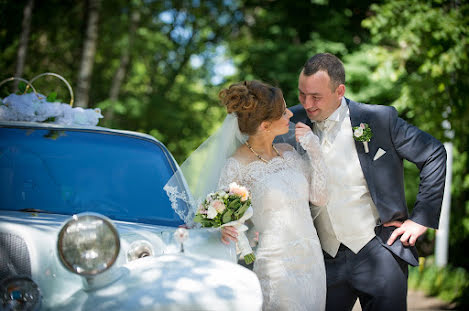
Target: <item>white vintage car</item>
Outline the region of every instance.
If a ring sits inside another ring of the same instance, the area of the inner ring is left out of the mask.
[[[173,234],[183,222],[174,211],[163,187],[177,169],[177,164],[164,145],[149,135],[100,127],[64,126],[41,123],[0,121],[0,310],[261,310],[262,296],[258,279],[253,272],[237,264],[234,245],[227,246],[221,243],[219,230],[187,229],[188,237],[180,243]]]

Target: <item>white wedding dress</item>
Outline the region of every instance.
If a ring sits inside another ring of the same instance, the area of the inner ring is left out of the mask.
[[[309,202],[321,206],[325,205],[327,198],[325,167],[319,150],[319,142],[316,136],[311,132],[301,138],[300,143],[307,152],[304,158],[288,144],[277,144],[276,146],[282,154],[266,163],[259,161],[243,163],[243,159],[229,158],[221,174],[219,185],[223,187],[234,181],[250,190],[252,198],[253,216],[251,220],[254,226],[250,231],[259,232],[258,242],[253,270],[257,275],[260,281],[264,299],[263,310],[324,310],[326,297],[326,277],[322,251],[309,208]]]

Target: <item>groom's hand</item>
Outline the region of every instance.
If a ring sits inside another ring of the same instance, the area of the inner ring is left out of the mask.
[[[403,222],[397,221],[393,221],[383,224],[384,227],[393,226],[397,227],[393,232],[387,242],[388,245],[392,245],[397,238],[401,236],[400,240],[404,246],[414,246],[417,240],[422,234],[426,232],[427,227],[419,224],[409,219],[408,219]]]
[[[300,140],[298,139],[308,133],[307,132],[311,131],[311,128],[307,125],[301,122],[297,122],[295,126],[295,133],[296,141],[298,141]]]
[[[231,240],[235,242],[237,242],[237,238],[238,234],[236,228],[235,228],[231,226],[225,226],[227,227],[222,227],[221,232],[221,239],[224,244],[229,244]]]

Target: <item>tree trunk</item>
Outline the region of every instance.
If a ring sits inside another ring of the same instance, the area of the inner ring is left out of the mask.
[[[77,83],[76,100],[76,105],[84,108],[88,107],[89,95],[89,90],[91,79],[98,36],[98,27],[99,11],[101,3],[101,0],[88,0],[86,30],[83,47]]]
[[[26,59],[27,49],[30,31],[31,25],[32,15],[32,11],[34,4],[34,0],[28,0],[23,12],[22,31],[19,43],[17,55],[17,62],[16,66],[15,77],[22,77],[24,71],[24,67]],[[15,79],[14,88],[14,92],[18,91],[17,90],[19,81]]]
[[[130,60],[130,51],[132,47],[135,35],[140,17],[140,13],[138,8],[133,8],[130,14],[130,20],[127,45],[122,49],[122,53],[120,59],[120,63],[118,68],[113,78],[112,83],[110,90],[109,97],[111,104],[118,100],[119,95],[121,86],[126,74],[127,70]],[[106,120],[111,120],[113,117],[114,111],[112,107],[109,107],[106,111],[104,116]]]

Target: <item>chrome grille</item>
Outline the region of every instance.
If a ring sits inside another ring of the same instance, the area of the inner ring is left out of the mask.
[[[30,258],[27,246],[23,239],[16,235],[8,233],[4,233],[0,232],[0,280],[13,275],[20,275],[24,276],[31,277],[31,267]]]

